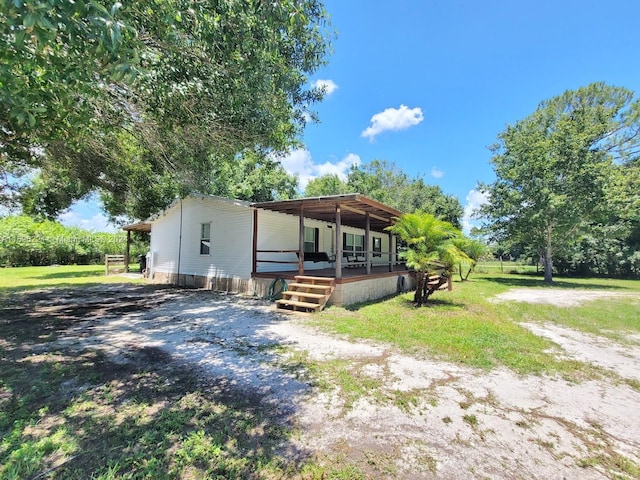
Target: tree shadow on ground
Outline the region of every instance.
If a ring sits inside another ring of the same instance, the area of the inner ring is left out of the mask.
[[[408,293],[393,295],[383,298],[355,304],[348,305],[343,308],[348,311],[356,312],[366,307],[378,304],[378,303],[395,298],[401,305],[409,307],[416,307],[414,300],[414,292],[408,292]],[[463,308],[465,305],[452,299],[441,297],[440,294],[447,294],[444,292],[434,292],[423,305],[422,307],[442,307]]]
[[[44,310],[47,296],[23,294],[0,313],[0,411],[0,435],[5,439],[0,456],[0,472],[16,478],[36,478],[45,477],[75,479],[101,477],[118,478],[124,475],[140,478],[259,478],[262,471],[279,472],[284,477],[309,455],[291,443],[292,412],[284,414],[261,394],[240,388],[228,379],[213,377],[193,366],[184,364],[159,347],[133,344],[116,359],[99,348],[87,348],[76,343],[61,344],[54,340],[84,333],[75,327],[90,314],[82,305],[53,305],[51,310]],[[92,305],[91,315],[103,315],[106,305]]]
[[[96,270],[89,270],[87,271],[64,271],[48,273],[44,273],[33,276],[28,278],[36,280],[61,279],[64,278],[78,278],[95,277],[99,275]],[[104,268],[103,271],[104,274]]]
[[[578,281],[568,278],[556,279],[550,284],[544,282],[542,278],[527,278],[515,276],[513,277],[505,276],[499,277],[484,277],[483,280],[511,287],[526,287],[537,288],[560,289],[582,289],[605,290],[625,290],[629,288],[619,285],[604,285],[600,283],[591,283],[583,281]]]

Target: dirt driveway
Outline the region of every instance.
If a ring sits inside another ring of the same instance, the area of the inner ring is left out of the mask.
[[[315,452],[317,458],[342,459],[357,465],[372,478],[511,479],[586,479],[629,478],[623,474],[626,463],[640,464],[640,346],[616,345],[609,340],[547,325],[529,324],[525,327],[558,343],[557,354],[593,363],[611,375],[609,379],[574,382],[547,376],[519,376],[504,368],[487,372],[403,354],[388,345],[349,341],[314,330],[305,319],[277,314],[270,305],[260,300],[193,290],[151,290],[138,286],[100,286],[58,298],[53,305],[45,293],[34,308],[43,313],[88,308],[95,314],[71,328],[57,342],[57,348],[73,349],[98,348],[106,351],[112,360],[126,364],[131,347],[155,347],[163,350],[175,361],[198,368],[202,375],[223,377],[243,391],[258,395],[279,414],[296,420],[300,450]],[[336,385],[315,386],[301,359],[325,364],[338,363],[370,390],[370,394],[352,396]]]

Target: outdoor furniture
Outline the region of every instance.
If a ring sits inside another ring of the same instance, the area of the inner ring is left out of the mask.
[[[348,268],[352,268],[365,267],[367,262],[366,261],[366,257],[362,255],[347,255],[345,258],[346,262],[345,267]]]
[[[304,252],[304,261],[310,261],[315,263],[320,262],[327,262],[331,263],[335,261],[335,257],[332,256],[330,257],[327,252]],[[299,258],[299,253],[298,256]]]

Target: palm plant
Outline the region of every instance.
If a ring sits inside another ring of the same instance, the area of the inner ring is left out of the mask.
[[[467,262],[458,262],[459,273],[461,281],[466,281],[471,273],[473,272],[479,259],[487,253],[487,246],[481,241],[463,236],[455,241],[457,247],[467,255],[469,259]],[[463,275],[463,263],[468,264],[468,269],[465,275]]]
[[[462,233],[450,223],[439,219],[428,213],[418,211],[397,217],[395,224],[386,229],[396,235],[407,244],[407,250],[399,255],[405,260],[408,267],[414,269],[416,273],[416,292],[414,298],[415,303],[420,307],[427,299],[431,292],[429,288],[429,277],[437,264],[444,265],[446,276],[450,277],[454,267],[457,263],[470,260],[468,256],[455,244],[455,240],[462,237]]]

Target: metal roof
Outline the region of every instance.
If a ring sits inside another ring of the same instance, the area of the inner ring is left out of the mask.
[[[369,217],[371,230],[383,232],[386,227],[393,224],[396,218],[401,216],[402,212],[357,193],[349,194],[305,198],[288,200],[252,203],[253,207],[299,216],[302,211],[303,217],[335,224],[336,209],[340,207],[341,224],[361,229],[365,228],[367,213]]]

